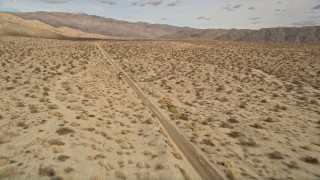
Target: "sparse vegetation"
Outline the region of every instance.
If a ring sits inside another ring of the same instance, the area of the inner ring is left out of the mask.
[[[220,169],[228,179],[273,178],[274,174],[279,174],[288,179],[303,178],[314,179],[315,170],[319,163],[319,143],[315,141],[319,133],[319,102],[320,94],[318,85],[319,79],[319,46],[312,44],[287,44],[231,42],[177,41],[110,41],[98,42],[111,58],[121,66],[125,67],[125,73],[134,80],[152,102],[157,102],[166,116],[170,117],[174,126],[199,150],[207,161]],[[12,178],[46,176],[55,179],[67,177],[105,179],[115,178],[124,179],[138,178],[142,179],[164,177],[169,172],[173,179],[197,179],[196,173],[190,172],[191,168],[175,146],[172,140],[160,123],[124,81],[120,81],[114,69],[96,48],[96,42],[24,38],[3,36],[0,40],[0,60],[4,72],[0,80],[2,98],[0,102],[1,111],[0,150],[0,180],[3,174],[12,175]],[[300,173],[293,173],[297,168]],[[23,138],[23,142],[16,141]],[[83,167],[89,164],[90,168]]]

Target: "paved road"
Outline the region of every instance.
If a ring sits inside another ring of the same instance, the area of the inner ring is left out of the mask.
[[[154,104],[150,102],[146,96],[143,93],[135,84],[117,64],[112,58],[108,56],[101,46],[98,44],[97,46],[106,60],[108,60],[113,67],[119,72],[122,72],[121,78],[129,85],[142,100],[147,107],[151,110],[161,123],[177,146],[188,160],[201,177],[205,180],[217,180],[224,179],[207,161],[204,157],[200,155],[197,151],[188,141],[173,125],[169,123],[170,120],[164,116]]]

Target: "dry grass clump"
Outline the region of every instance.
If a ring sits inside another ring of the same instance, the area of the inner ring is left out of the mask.
[[[239,123],[239,121],[237,119],[233,118],[229,118],[228,121],[230,123]]]
[[[65,145],[65,143],[59,140],[53,139],[51,140],[50,140],[47,142],[51,145],[54,145],[61,146]]]
[[[15,105],[18,107],[25,107],[24,103],[23,102],[19,102]]]
[[[207,145],[212,146],[212,147],[216,145],[215,144],[211,139],[203,139],[203,143]]]
[[[226,122],[221,122],[220,127],[225,128],[233,129],[233,127],[230,123]]]
[[[64,172],[69,173],[73,171],[74,169],[70,167],[68,167],[64,169]]]
[[[301,157],[300,159],[305,162],[311,164],[317,164],[315,165],[319,164],[319,160],[317,158],[313,157],[306,155],[308,156]]]
[[[256,124],[250,125],[250,126],[257,129],[264,129],[262,125],[258,123],[254,123]]]
[[[239,107],[243,109],[244,108],[248,105],[247,104],[246,102],[240,102]]]
[[[248,138],[244,139],[240,139],[239,141],[239,144],[242,145],[247,146],[256,147],[257,145],[256,141],[252,138]]]
[[[58,109],[58,106],[54,104],[49,104],[48,103],[47,108],[52,110],[57,109]]]
[[[298,162],[292,161],[290,161],[290,162],[286,164],[290,169],[298,169],[299,167],[297,163]]]
[[[114,170],[115,169],[115,165],[111,164],[113,163],[108,162],[108,163],[102,160],[99,160],[98,164],[103,167],[108,171]]]
[[[233,163],[230,161],[226,161],[225,165],[224,165],[226,168],[227,177],[232,180],[235,180],[239,179],[237,175],[234,170]]]
[[[121,148],[124,149],[133,149],[134,147],[133,143],[129,142],[122,142],[121,144]]]
[[[267,118],[262,121],[264,121],[270,123],[277,122],[277,121],[270,117],[267,117]]]
[[[38,170],[38,174],[41,176],[47,176],[51,177],[55,176],[56,173],[54,169],[50,167],[46,167],[40,166]]]
[[[181,160],[182,158],[181,154],[180,153],[175,151],[175,152],[172,153],[175,158]]]
[[[52,149],[54,153],[62,153],[63,151],[63,149],[59,146],[54,145],[53,147],[52,145]]]
[[[185,179],[186,180],[190,180],[191,179],[190,175],[186,172],[187,171],[180,166],[181,165],[176,164],[175,167],[179,169]]]
[[[202,147],[201,149],[202,151],[207,153],[208,154],[212,154],[214,151],[214,149],[210,147]]]
[[[312,99],[311,101],[310,99],[310,104],[317,105],[315,106],[320,106],[320,104],[317,99]]]
[[[48,102],[48,99],[41,97],[43,98],[39,98],[39,102]]]
[[[26,123],[27,122],[21,121],[16,124],[18,125],[16,126],[21,127],[25,129],[29,127],[28,126]]]
[[[106,156],[102,154],[98,154],[94,156],[94,159],[105,159],[106,157]]]
[[[164,165],[160,164],[156,164],[155,167],[156,170],[161,170],[165,168]]]
[[[39,111],[37,106],[35,105],[29,105],[30,112],[33,113],[38,113]]]
[[[228,133],[229,136],[233,138],[237,138],[242,137],[245,135],[237,131],[230,131],[232,132]]]
[[[120,179],[125,179],[123,180],[127,179],[127,177],[126,173],[122,170],[119,170],[115,171],[115,176]]]
[[[267,154],[270,159],[276,159],[274,160],[284,159],[284,155],[278,151],[274,151],[272,152],[268,154]]]
[[[56,159],[61,162],[65,162],[66,160],[70,159],[70,156],[62,155],[61,155]]]
[[[75,127],[79,126],[79,123],[75,121],[72,121],[70,124],[70,126]]]
[[[272,110],[276,112],[280,112],[280,110],[285,111],[288,109],[286,106],[281,106],[283,105],[276,104]]]
[[[174,120],[179,119],[181,115],[181,114],[177,108],[175,108],[177,107],[173,105],[171,100],[167,98],[163,98],[159,100],[160,108],[165,109],[167,109],[169,111],[171,119]]]
[[[75,133],[73,132],[75,131],[67,127],[61,127],[63,128],[58,128],[60,129],[56,130],[56,134],[57,132],[59,135],[63,135]]]
[[[145,162],[138,162],[136,166],[137,167],[140,169],[146,168],[147,166]]]

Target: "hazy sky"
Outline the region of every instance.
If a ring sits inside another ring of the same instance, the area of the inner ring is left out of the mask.
[[[84,13],[134,22],[140,21],[152,23],[169,24],[179,26],[186,26],[198,28],[236,28],[241,29],[245,28],[256,29],[267,27],[292,26],[320,25],[320,0],[0,0],[0,11],[20,11],[24,12],[39,11],[56,11],[63,12]]]

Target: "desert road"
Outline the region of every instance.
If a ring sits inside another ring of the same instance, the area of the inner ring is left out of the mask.
[[[110,57],[107,54],[101,46],[97,44],[98,49],[100,50],[103,56],[117,71],[122,73],[121,77],[134,91],[137,95],[143,102],[151,111],[155,115],[167,132],[171,138],[187,159],[193,167],[204,180],[216,180],[225,179],[218,172],[217,170],[213,168],[205,158],[200,154],[197,151],[189,142],[173,125],[169,123],[170,120],[163,115],[160,111],[157,106],[152,103],[143,93],[139,87],[132,81],[115,61]]]

